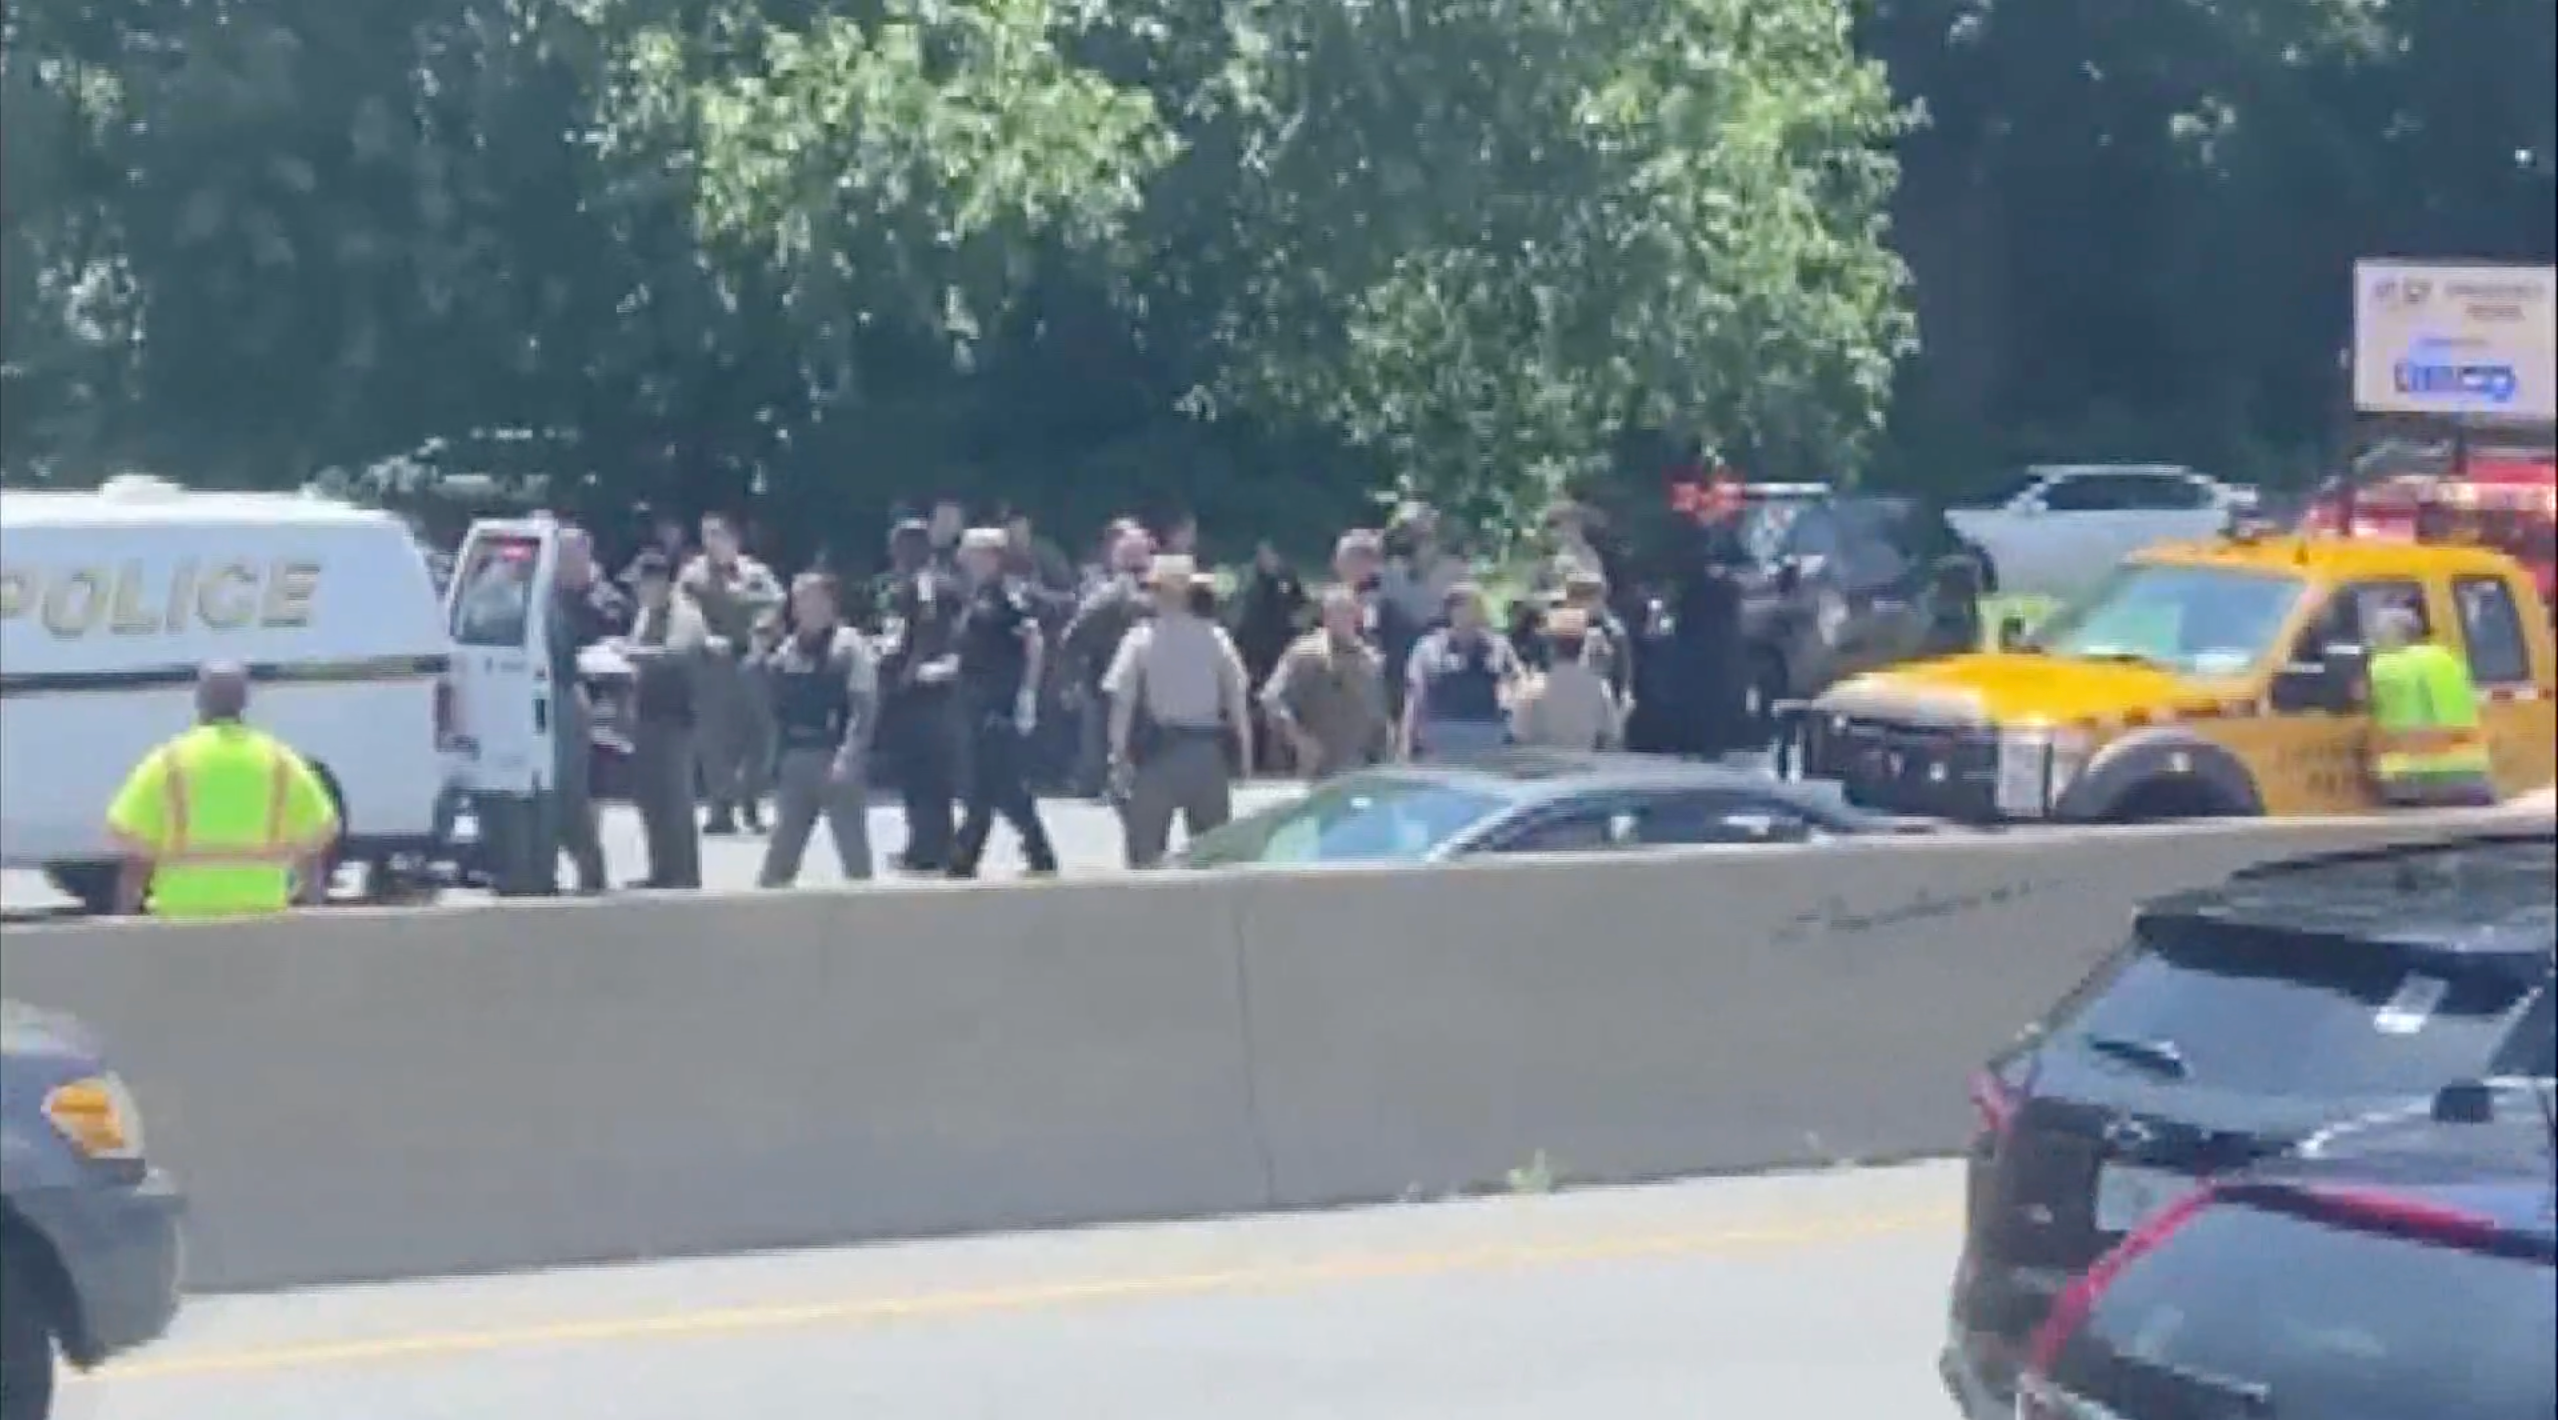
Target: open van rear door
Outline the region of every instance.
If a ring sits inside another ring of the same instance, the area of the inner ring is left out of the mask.
[[[560,528],[547,517],[516,520],[484,520],[473,524],[460,550],[446,594],[446,613],[454,650],[454,723],[448,732],[462,788],[474,794],[529,798],[547,790],[553,777],[552,718],[554,711],[548,643]]]

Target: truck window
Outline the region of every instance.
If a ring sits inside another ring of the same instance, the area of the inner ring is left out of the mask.
[[[2353,583],[2335,590],[2324,612],[2304,631],[2301,641],[2294,649],[2294,664],[2317,665],[2330,645],[2368,646],[2368,627],[2378,611],[2393,604],[2413,611],[2424,634],[2433,633],[2424,587],[2412,580]]]
[[[528,645],[532,590],[541,547],[540,538],[528,535],[490,535],[476,539],[468,550],[466,563],[457,569],[451,631],[456,644],[482,648],[520,649]]]
[[[2506,685],[2531,682],[2533,674],[2522,617],[2509,586],[2501,577],[2469,576],[2455,579],[2454,590],[2463,641],[2473,680],[2480,685]]]

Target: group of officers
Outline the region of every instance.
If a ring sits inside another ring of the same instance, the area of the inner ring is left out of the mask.
[[[706,519],[700,553],[681,565],[659,551],[642,553],[625,576],[637,605],[625,619],[596,609],[609,592],[582,546],[562,561],[563,655],[609,640],[630,671],[625,706],[633,801],[644,823],[650,888],[699,886],[701,834],[764,829],[756,806],[768,790],[774,813],[758,882],[774,888],[796,882],[815,825],[825,822],[845,878],[872,877],[867,788],[874,762],[895,783],[907,834],[891,865],[907,873],[975,877],[997,820],[1013,829],[1029,872],[1054,873],[1058,861],[1032,786],[1042,714],[1072,717],[1122,825],[1126,863],[1142,869],[1162,862],[1177,822],[1192,837],[1229,820],[1235,778],[1276,760],[1317,779],[1388,759],[1463,756],[1513,741],[1600,750],[1623,744],[1632,649],[1595,566],[1569,569],[1531,633],[1496,628],[1481,588],[1458,580],[1424,612],[1387,593],[1388,541],[1357,530],[1341,539],[1311,626],[1268,666],[1251,669],[1218,615],[1213,584],[1188,553],[1164,551],[1133,522],[1110,531],[1099,582],[1061,619],[1021,575],[1014,530],[969,527],[944,551],[923,521],[901,522],[889,536],[888,565],[859,609],[825,570],[782,581],[740,549],[730,523]],[[601,889],[604,874],[584,767],[591,703],[559,721],[560,841],[582,891]]]

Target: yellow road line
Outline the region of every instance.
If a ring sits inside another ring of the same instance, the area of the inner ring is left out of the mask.
[[[1816,1245],[1913,1232],[1958,1221],[1956,1210],[1942,1209],[1707,1232],[1640,1235],[1580,1243],[1347,1255],[1309,1263],[1105,1278],[904,1296],[882,1296],[800,1304],[727,1308],[501,1328],[423,1333],[334,1343],[291,1344],[143,1357],[101,1369],[93,1379],[128,1381],[372,1365],[568,1345],[711,1338],[823,1326],[864,1326],[922,1319],[976,1316],[1106,1303],[1245,1293],[1323,1285]]]

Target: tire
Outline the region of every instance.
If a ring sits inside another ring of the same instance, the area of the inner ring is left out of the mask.
[[[96,916],[114,915],[121,867],[114,864],[76,863],[49,866],[45,870],[46,878],[56,890],[78,901],[83,911]]]
[[[45,1420],[51,1413],[57,1362],[50,1319],[43,1296],[22,1257],[21,1244],[12,1238],[0,1238],[0,1420]]]

